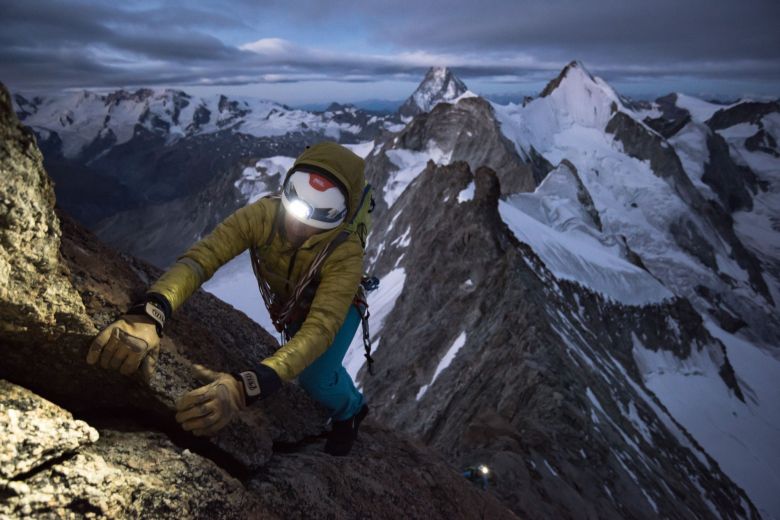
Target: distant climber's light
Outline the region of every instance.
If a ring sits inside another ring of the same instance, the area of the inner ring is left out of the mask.
[[[484,475],[488,475],[489,473],[489,468],[485,465],[480,465],[478,469]]]
[[[292,215],[297,218],[301,220],[305,220],[310,217],[312,212],[312,208],[307,204],[299,199],[295,199],[289,203],[289,210]]]

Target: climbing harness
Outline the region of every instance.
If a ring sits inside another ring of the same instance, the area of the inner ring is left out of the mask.
[[[315,256],[305,274],[297,283],[288,300],[284,302],[280,301],[273,292],[269,283],[263,276],[262,262],[259,247],[250,248],[251,263],[260,292],[273,324],[280,336],[280,345],[288,342],[300,327],[308,312],[319,282],[320,269],[331,253],[355,232],[359,238],[364,249],[370,229],[370,214],[375,206],[371,185],[367,184],[364,189],[358,209],[346,228],[339,233],[336,237]],[[368,321],[370,316],[367,299],[367,294],[379,287],[378,277],[365,275],[361,281],[353,302],[361,317],[363,339],[369,374],[373,375],[373,359],[371,355],[371,341]],[[282,212],[278,210],[272,228],[264,247],[268,247],[272,243],[275,232],[280,224],[279,220]]]

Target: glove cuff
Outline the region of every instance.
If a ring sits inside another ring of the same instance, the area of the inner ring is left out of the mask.
[[[155,293],[149,293],[145,300],[135,303],[129,308],[125,314],[132,315],[146,315],[154,321],[156,331],[159,337],[163,337],[163,330],[167,317],[170,316],[170,305],[164,297]]]
[[[257,370],[251,371],[247,371],[231,374],[243,385],[247,406],[261,399],[265,399],[277,391],[281,386],[281,380],[274,370],[264,365],[260,364]]]
[[[252,371],[245,371],[233,375],[242,385],[246,404],[249,405],[253,403],[259,399],[261,394],[261,388],[256,373]]]

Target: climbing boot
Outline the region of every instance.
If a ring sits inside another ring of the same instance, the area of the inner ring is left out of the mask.
[[[364,404],[360,410],[356,415],[349,419],[341,421],[333,421],[331,431],[328,436],[325,446],[325,452],[331,455],[338,456],[344,456],[349,453],[355,440],[357,439],[359,426],[363,419],[368,415],[369,411],[368,405]]]

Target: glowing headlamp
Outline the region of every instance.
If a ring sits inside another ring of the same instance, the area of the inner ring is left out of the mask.
[[[485,465],[480,465],[478,468],[481,474],[484,475],[488,475],[489,473],[489,468]]]
[[[313,209],[310,205],[303,201],[299,199],[293,199],[289,205],[288,210],[292,215],[298,219],[303,220],[309,219],[313,213]]]

